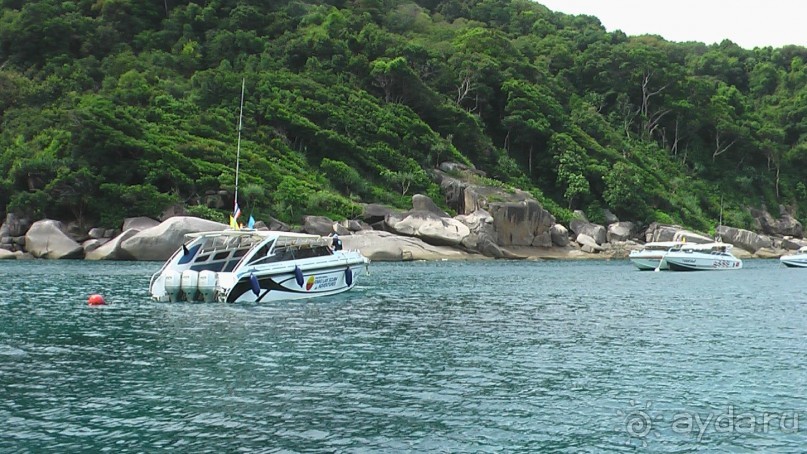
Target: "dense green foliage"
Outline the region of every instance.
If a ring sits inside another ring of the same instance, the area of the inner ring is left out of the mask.
[[[339,218],[356,215],[361,201],[406,206],[412,193],[438,193],[427,171],[447,159],[473,165],[492,178],[533,192],[563,221],[573,209],[582,209],[595,219],[604,207],[627,219],[672,221],[705,230],[713,227],[724,198],[726,224],[749,227],[746,207],[786,205],[798,213],[807,207],[807,189],[802,181],[807,154],[807,49],[799,47],[743,49],[728,41],[715,45],[668,42],[657,36],[626,37],[622,32],[607,33],[595,17],[560,15],[528,0],[347,0],[311,1],[201,0],[194,2],[117,0],[36,1],[0,0],[0,210],[117,226],[123,216],[157,215],[170,204],[185,203],[197,214],[224,219],[227,209],[208,208],[209,195],[224,189],[232,195],[241,81],[246,80],[238,200],[247,213],[298,222],[301,214],[323,214]]]

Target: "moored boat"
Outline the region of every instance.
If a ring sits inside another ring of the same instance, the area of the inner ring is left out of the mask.
[[[149,289],[152,298],[158,301],[259,302],[299,299],[338,294],[354,287],[360,274],[368,270],[369,260],[358,251],[341,250],[330,237],[286,232],[247,230],[224,230],[212,232],[204,232],[186,235],[190,240],[176,251],[151,279]]]
[[[780,256],[780,262],[781,263],[788,267],[792,267],[807,268],[807,246],[803,246],[795,254]]]
[[[674,247],[684,244],[682,241],[665,241],[661,242],[648,242],[640,249],[629,252],[629,259],[638,269],[642,271],[659,269],[666,270],[667,266],[666,262],[660,263],[667,251]]]
[[[695,271],[718,270],[736,270],[742,268],[742,260],[731,254],[732,244],[719,242],[701,244],[689,243],[671,248],[664,256],[663,260],[671,271]]]

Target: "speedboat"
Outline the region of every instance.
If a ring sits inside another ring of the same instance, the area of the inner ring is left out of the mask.
[[[794,254],[782,256],[780,258],[780,262],[788,267],[807,267],[807,246],[803,246]]]
[[[151,279],[149,289],[152,298],[157,301],[254,302],[267,302],[333,295],[349,290],[355,286],[360,273],[368,270],[369,260],[358,251],[341,251],[341,243],[329,237],[297,233],[238,229],[187,234],[185,242]]]
[[[684,244],[682,241],[665,241],[661,242],[647,242],[642,248],[638,250],[631,251],[629,255],[630,261],[640,270],[652,270],[659,269],[666,270],[667,266],[666,262],[660,263],[666,252],[672,248]]]
[[[672,271],[726,270],[736,270],[742,268],[742,260],[731,254],[732,244],[719,242],[701,244],[689,243],[671,248],[664,256],[663,260]]]

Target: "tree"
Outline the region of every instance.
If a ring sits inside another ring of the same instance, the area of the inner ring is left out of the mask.
[[[72,170],[62,167],[55,178],[46,186],[45,190],[49,195],[54,204],[52,215],[62,218],[66,215],[64,211],[68,211],[81,226],[86,226],[88,220],[86,216],[88,208],[90,208],[98,193],[98,182],[94,175],[86,168]]]
[[[521,155],[526,155],[528,174],[532,174],[533,168],[533,154],[536,147],[544,148],[547,140],[551,134],[553,123],[557,126],[562,114],[562,109],[544,87],[517,80],[509,80],[502,85],[502,90],[506,95],[505,116],[502,121],[503,126],[507,127],[507,134],[505,138],[504,149],[510,149],[511,144],[519,149]]]
[[[618,215],[628,215],[636,219],[640,219],[644,220],[649,214],[649,209],[646,202],[648,198],[644,187],[645,183],[642,178],[641,173],[636,167],[621,161],[614,164],[610,170],[605,176],[606,189],[603,196],[609,207]]]
[[[584,150],[569,136],[563,133],[553,135],[551,142],[550,147],[557,163],[557,179],[563,190],[564,197],[567,202],[567,207],[571,209],[575,200],[590,195],[590,185],[584,174],[586,165],[585,166],[586,155]]]
[[[743,117],[746,110],[745,102],[743,96],[735,87],[719,84],[716,94],[712,96],[709,114],[714,127],[714,149],[712,156],[712,161],[730,149],[740,140],[747,139],[749,133]]]

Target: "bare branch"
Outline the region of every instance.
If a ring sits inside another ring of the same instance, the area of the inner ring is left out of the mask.
[[[675,126],[674,139],[671,147],[671,151],[672,151],[674,156],[677,156],[678,150],[678,145],[680,137],[679,136],[679,119],[677,118],[675,122]]]
[[[728,150],[732,146],[738,141],[735,139],[726,145],[721,147],[720,134],[718,130],[715,135],[715,150],[713,154],[713,162],[716,157],[722,154]]]
[[[457,97],[456,104],[460,105],[462,102],[474,89],[472,77],[471,73],[467,73],[463,78],[460,84],[457,88]]]
[[[651,78],[653,74],[652,70],[644,73],[641,89],[642,89],[642,104],[638,112],[643,116],[645,122],[643,129],[647,137],[651,137],[659,122],[666,114],[670,112],[670,109],[666,109],[656,113],[650,114],[650,99],[665,90],[670,84],[666,84],[656,90],[652,91],[649,87]]]
[[[652,117],[648,121],[646,128],[647,133],[652,136],[653,133],[657,128],[661,119],[671,111],[671,109],[666,109],[659,112],[654,113]]]

